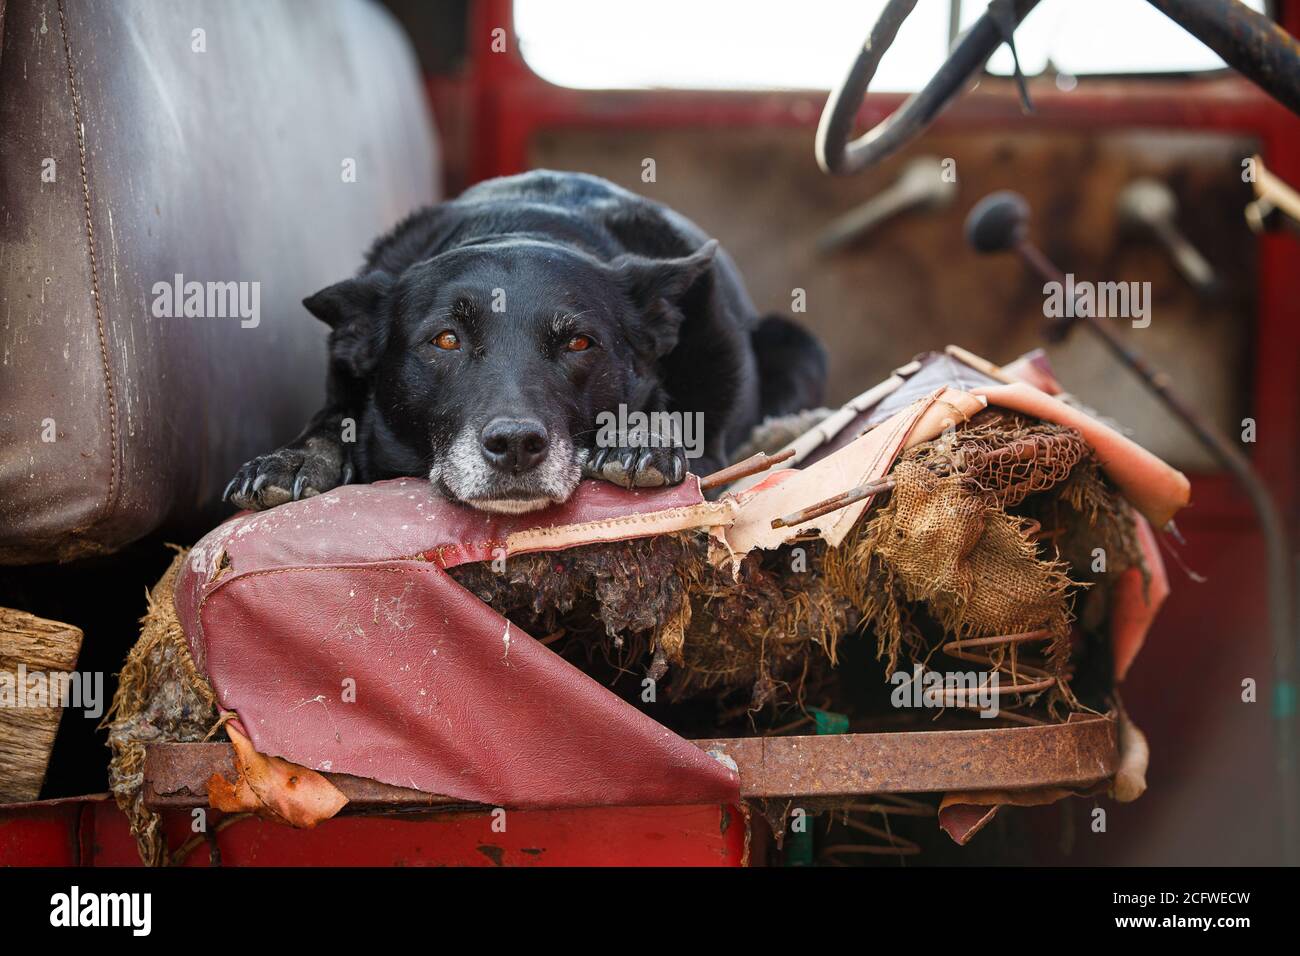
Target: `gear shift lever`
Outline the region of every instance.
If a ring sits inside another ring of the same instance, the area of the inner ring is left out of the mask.
[[[1217,291],[1219,284],[1212,267],[1179,229],[1176,223],[1177,211],[1177,200],[1172,190],[1165,183],[1153,178],[1138,178],[1123,189],[1117,200],[1117,208],[1122,224],[1133,231],[1152,235],[1168,250],[1179,272],[1200,294],[1212,294]]]
[[[817,240],[817,251],[823,255],[830,254],[856,241],[887,220],[912,209],[939,209],[951,204],[957,192],[957,182],[945,178],[945,168],[939,159],[928,156],[918,158],[908,163],[893,184],[879,192],[854,209],[836,219],[827,226]]]

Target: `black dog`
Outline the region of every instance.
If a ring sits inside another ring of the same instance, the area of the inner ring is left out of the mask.
[[[418,211],[373,245],[360,276],[332,285],[303,301],[308,310],[332,327],[326,404],[295,442],[242,465],[224,495],[245,508],[264,508],[353,482],[425,474],[445,496],[485,510],[518,513],[566,500],[584,474],[633,488],[679,483],[690,468],[700,475],[716,469],[761,419],[819,405],[827,363],[822,348],[807,332],[778,315],[760,320],[729,257],[695,225],[673,211],[591,175],[539,171],[479,184],[454,201]]]

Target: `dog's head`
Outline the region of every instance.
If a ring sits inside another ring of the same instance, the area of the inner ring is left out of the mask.
[[[485,510],[518,514],[568,499],[580,480],[582,460],[594,446],[598,412],[642,408],[659,386],[658,361],[676,346],[683,315],[678,302],[711,265],[717,243],[709,241],[690,257],[663,260],[628,255],[606,263],[562,245],[532,240],[505,239],[457,248],[411,266],[398,276],[375,272],[328,287],[305,300],[306,308],[333,328],[329,347],[336,374],[361,384],[368,392],[369,454],[383,459],[380,470],[408,473],[418,464],[444,495]]]

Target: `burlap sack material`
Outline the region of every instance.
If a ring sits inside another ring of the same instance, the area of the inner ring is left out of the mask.
[[[908,639],[903,630],[904,610],[889,605],[897,602],[922,603],[948,634],[958,637],[979,637],[1012,634],[1047,628],[1053,636],[1052,656],[1058,672],[1063,671],[1062,649],[1068,654],[1069,615],[1066,597],[1074,584],[1064,563],[1041,558],[1029,534],[1029,520],[1012,515],[965,489],[960,475],[940,477],[915,461],[901,461],[892,472],[896,484],[890,502],[869,522],[863,545],[875,557],[881,580],[873,582],[873,597],[864,613],[878,626],[878,635],[892,671],[896,667],[900,644]]]
[[[1047,668],[1059,683],[1048,696],[1049,705],[1075,704],[1067,682],[1074,597],[1093,582],[1083,559],[1097,548],[1108,554],[1112,573],[1141,562],[1131,513],[1109,484],[1078,431],[990,409],[963,428],[907,451],[890,472],[895,484],[888,502],[867,517],[859,544],[861,557],[872,564],[862,602],[864,625],[876,632],[879,652],[894,670],[904,650],[914,661],[930,654],[915,617],[921,609],[951,638],[991,637],[1047,630]],[[1038,539],[1043,523],[1031,515],[1041,515],[1056,527],[1048,529],[1047,547]]]
[[[189,552],[178,547],[175,559],[148,596],[148,609],[142,620],[141,636],[130,652],[121,671],[113,702],[103,721],[109,727],[108,744],[112,754],[109,767],[109,786],[120,809],[126,814],[143,862],[151,867],[167,864],[167,847],[159,815],[145,807],[142,800],[145,747],[150,742],[193,742],[205,740],[219,724],[216,699],[206,678],[195,667],[173,603],[174,581]]]

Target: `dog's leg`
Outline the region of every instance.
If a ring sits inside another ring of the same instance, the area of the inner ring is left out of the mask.
[[[355,471],[343,439],[343,426],[348,414],[335,408],[326,408],[317,414],[298,437],[286,446],[246,462],[224,489],[223,498],[245,509],[262,510],[293,500],[312,496],[352,481]]]

